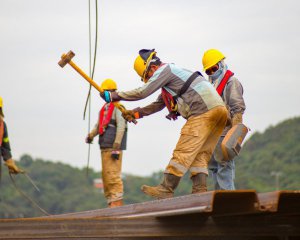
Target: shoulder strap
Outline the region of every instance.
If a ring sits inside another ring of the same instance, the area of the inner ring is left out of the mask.
[[[198,71],[196,72],[194,72],[188,79],[184,84],[180,90],[176,97],[180,97],[181,95],[185,93],[191,84],[197,77],[201,75]]]
[[[234,73],[229,70],[227,70],[223,78],[220,83],[216,89],[220,96],[222,96],[224,89],[230,77],[234,75]]]

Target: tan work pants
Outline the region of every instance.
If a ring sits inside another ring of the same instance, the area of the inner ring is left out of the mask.
[[[107,149],[103,150],[102,148],[101,152],[102,164],[102,176],[104,188],[104,193],[108,203],[123,199],[123,184],[121,176],[122,160],[122,151],[120,151],[120,155],[118,160],[113,159],[111,156],[112,149]]]
[[[208,163],[211,158],[213,151],[224,128],[227,120],[227,108],[220,106],[212,109],[205,113],[198,116],[190,117],[182,128],[180,137],[175,149],[173,152],[173,156],[168,165],[164,173],[169,173],[181,177],[189,170],[190,170],[192,176],[200,173],[204,173],[208,175]]]

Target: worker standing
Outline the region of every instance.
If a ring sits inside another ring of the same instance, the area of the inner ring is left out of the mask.
[[[0,146],[1,152],[0,159],[1,161],[2,157],[5,162],[5,164],[8,168],[10,173],[17,174],[23,172],[15,163],[12,157],[9,139],[8,134],[7,126],[4,120],[3,104],[3,100],[1,96],[0,99]]]
[[[224,60],[225,56],[219,51],[215,49],[210,49],[204,53],[202,60],[204,70],[208,76],[211,83],[216,89],[224,101],[229,112],[229,120],[219,140],[209,165],[209,169],[213,179],[215,190],[234,190],[235,188],[234,184],[235,172],[235,163],[233,157],[225,160],[221,145],[226,134],[232,127],[242,122],[242,117],[246,107],[243,97],[243,88],[240,82],[228,68]]]
[[[135,119],[144,117],[159,111],[167,107],[170,113],[167,117],[174,120],[180,115],[187,120],[181,131],[180,137],[169,163],[165,170],[163,181],[160,185],[154,187],[143,185],[141,190],[146,194],[156,198],[166,198],[173,197],[174,190],[177,187],[182,176],[189,170],[191,174],[191,179],[198,179],[199,174],[204,176],[202,183],[193,185],[193,193],[207,191],[205,178],[208,174],[207,164],[211,157],[212,153],[226,123],[227,117],[227,110],[221,98],[211,84],[207,81],[197,72],[193,72],[179,67],[174,64],[162,63],[156,55],[155,50],[141,49],[134,63],[134,68],[145,84],[141,87],[130,91],[122,92],[112,92],[104,91],[101,95],[104,100],[108,102],[123,100],[128,101],[136,101],[145,98],[161,88],[162,92],[156,101],[145,107],[132,110],[127,110],[122,116],[130,122]]]
[[[105,103],[99,113],[99,118],[97,123],[90,133],[88,135],[86,139],[86,143],[91,143],[95,136],[99,135],[99,143],[101,151],[102,167],[102,176],[104,188],[104,193],[109,207],[117,207],[123,205],[123,184],[121,176],[122,160],[123,150],[126,150],[127,136],[127,123],[123,117],[121,112],[111,103]],[[107,79],[102,82],[101,87],[104,90],[111,92],[116,91],[117,87],[116,83],[111,79]]]

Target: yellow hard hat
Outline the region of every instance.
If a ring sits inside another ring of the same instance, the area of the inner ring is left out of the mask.
[[[139,55],[136,58],[134,62],[134,69],[137,73],[142,79],[143,81],[145,80],[145,76],[150,62],[155,54],[156,54],[155,49],[150,50],[146,49],[143,49],[139,51]]]
[[[1,96],[0,97],[0,106],[2,109],[3,105],[3,100]]]
[[[103,81],[101,85],[101,89],[106,90],[115,90],[117,89],[117,85],[115,81],[111,79],[107,79]]]
[[[220,51],[219,51],[215,49],[210,49],[206,51],[203,56],[202,61],[204,71],[205,71],[216,64],[220,61],[226,58],[225,57]]]

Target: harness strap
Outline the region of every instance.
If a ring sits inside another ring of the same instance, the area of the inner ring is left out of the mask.
[[[106,103],[108,104],[104,104],[104,105],[100,111],[99,116],[99,134],[101,135],[103,134],[105,129],[108,125],[112,117],[112,116],[114,109],[114,104],[110,103],[111,104]],[[108,106],[108,110],[107,108]]]
[[[186,92],[189,87],[194,80],[199,76],[202,75],[197,71],[193,73],[184,84],[180,90],[176,97],[178,98],[179,97]]]
[[[216,89],[220,96],[222,96],[224,89],[230,77],[234,75],[234,73],[229,70],[227,70],[225,74],[220,83]]]

